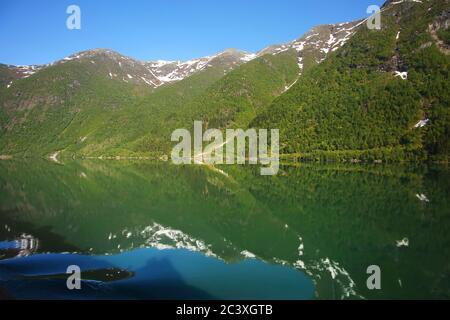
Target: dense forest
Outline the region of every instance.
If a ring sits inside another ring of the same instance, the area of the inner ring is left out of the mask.
[[[370,30],[365,26],[342,48],[322,63],[308,72],[287,92],[274,101],[252,124],[259,127],[274,126],[280,128],[283,144],[282,153],[293,154],[306,158],[361,159],[365,160],[388,159],[400,160],[409,159],[431,159],[447,161],[450,149],[450,98],[449,77],[450,57],[433,40],[432,33],[427,31],[434,20],[448,10],[448,4],[444,1],[435,1],[428,11],[425,5],[407,3],[386,8],[382,16],[382,30]],[[408,79],[403,79],[397,72],[404,72]],[[449,30],[440,32],[445,35]],[[423,127],[418,123],[423,120]]]

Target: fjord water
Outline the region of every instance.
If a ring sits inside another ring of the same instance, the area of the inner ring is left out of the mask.
[[[450,298],[450,212],[449,208],[450,172],[446,166],[331,164],[302,164],[282,166],[277,176],[260,176],[258,168],[246,166],[176,166],[166,163],[119,161],[84,161],[0,161],[0,296],[15,298],[101,299],[105,298],[152,299],[369,299]],[[75,264],[82,269],[82,290],[68,290],[66,268]],[[381,290],[367,289],[367,267],[378,264],[381,271]]]

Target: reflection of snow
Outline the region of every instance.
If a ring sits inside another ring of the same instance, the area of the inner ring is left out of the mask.
[[[358,296],[354,289],[356,285],[352,278],[350,276],[348,272],[336,262],[327,258],[323,259],[323,257],[319,262],[310,267],[318,271],[325,271],[329,272],[333,280],[341,286],[342,290],[342,294],[341,299],[348,298],[352,296]]]
[[[409,239],[405,237],[401,240],[397,240],[396,242],[396,246],[399,247],[408,247],[409,245]]]
[[[303,240],[301,236],[299,236],[299,241],[300,243],[298,248],[298,252],[299,256],[302,256],[303,254],[304,247]]]
[[[110,233],[108,237],[108,240],[111,240],[116,238],[118,237],[114,234]]]
[[[247,258],[256,258],[255,254],[254,254],[249,251],[245,250],[240,253]]]
[[[356,284],[350,276],[348,272],[336,262],[328,258],[323,258],[317,261],[312,260],[308,261],[304,259],[300,259],[291,264],[296,268],[301,270],[311,277],[316,284],[318,280],[322,279],[323,273],[329,273],[334,283],[338,284],[342,291],[341,299],[350,298],[350,297],[363,298],[363,297],[357,294],[355,290]],[[298,254],[300,258],[304,255],[304,245],[302,237],[299,236],[300,243],[298,249]],[[284,260],[274,258],[274,261],[278,263]]]
[[[275,263],[283,265],[283,266],[288,265],[289,265],[289,262],[285,260],[280,259],[275,257],[274,259],[273,257],[273,260]]]
[[[157,223],[153,223],[153,225],[147,226],[140,232],[140,236],[144,237],[146,245],[162,250],[167,249],[171,249],[175,248],[182,249],[186,249],[192,251],[197,251],[205,253],[208,256],[217,256],[210,250],[210,245],[206,245],[203,240],[196,239],[182,232],[182,231],[165,227]]]
[[[321,273],[325,272],[330,274],[333,282],[337,283],[340,287],[342,291],[341,299],[349,298],[351,297],[364,298],[357,294],[355,290],[356,284],[350,276],[348,272],[336,262],[327,258],[323,258],[318,261],[314,261],[307,263],[301,260],[296,261],[293,265],[294,267],[303,271],[311,277],[315,283],[322,278]]]
[[[302,270],[306,269],[305,264],[302,260],[296,260],[298,261],[294,262],[293,266],[299,269],[304,269]]]

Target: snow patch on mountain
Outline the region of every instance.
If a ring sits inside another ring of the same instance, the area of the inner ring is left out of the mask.
[[[362,21],[358,21],[354,22],[346,22],[334,25],[321,25],[314,28],[298,39],[297,39],[285,44],[272,46],[264,49],[257,53],[257,57],[266,54],[276,55],[287,50],[292,49],[296,51],[298,56],[298,63],[301,74],[304,70],[304,60],[307,56],[311,57],[310,61],[322,62],[330,53],[336,51],[346,43],[357,30],[357,26],[361,25]]]
[[[256,58],[257,56],[257,55],[252,53],[250,54],[246,54],[243,56],[245,57],[239,58],[243,61],[247,62],[252,60]]]
[[[395,71],[395,77],[399,77],[403,80],[407,80],[408,78],[408,72],[405,72]]]
[[[419,121],[414,125],[414,128],[422,128],[426,126],[426,124],[427,126],[430,120],[428,119],[424,119]]]

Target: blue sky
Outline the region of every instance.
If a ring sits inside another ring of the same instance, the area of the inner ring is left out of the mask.
[[[40,64],[52,62],[79,51],[95,48],[108,48],[141,60],[184,60],[213,54],[228,48],[236,48],[253,52],[272,44],[287,42],[297,38],[317,24],[344,22],[366,17],[366,9],[370,4],[382,5],[383,0],[219,0],[84,0],[0,0],[0,33],[3,45],[0,51],[0,63],[15,64]],[[70,30],[66,28],[67,7],[73,3],[81,8],[81,30]]]

